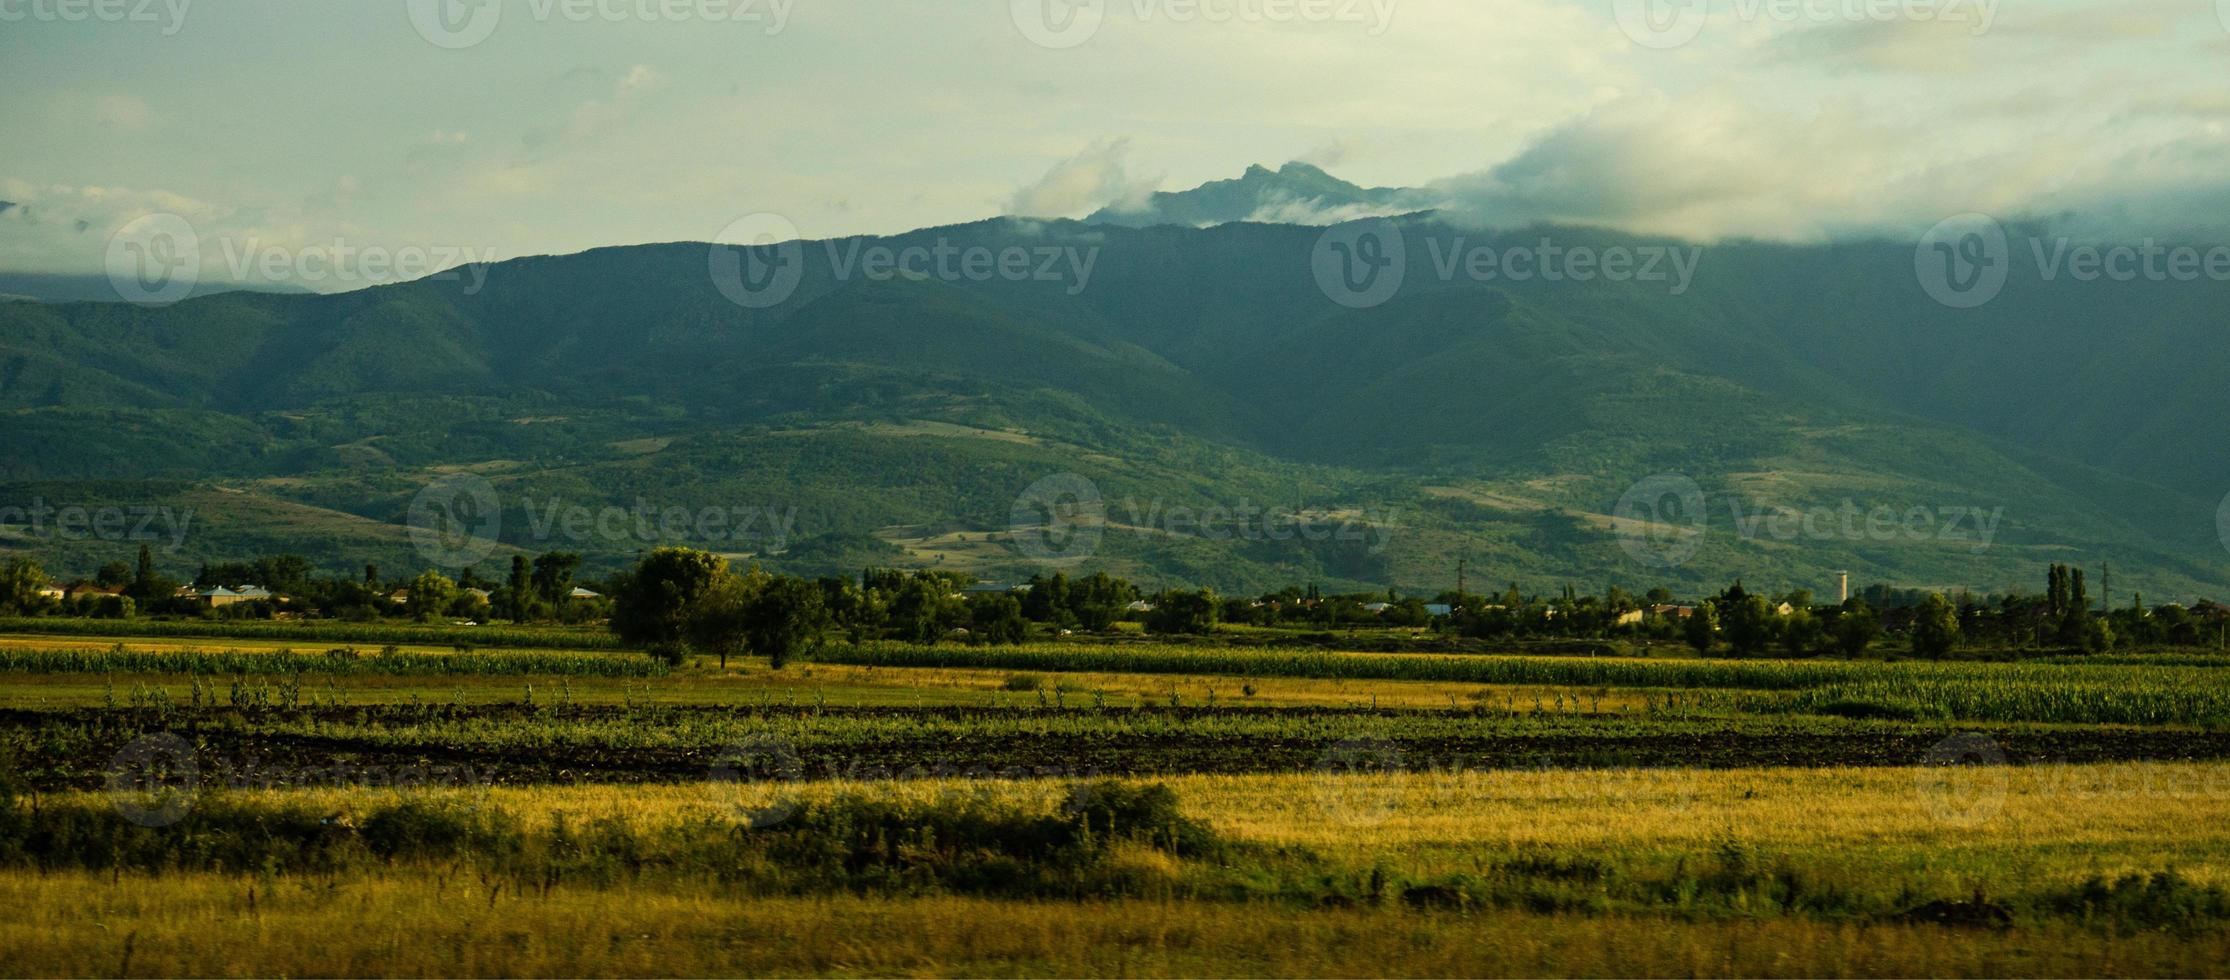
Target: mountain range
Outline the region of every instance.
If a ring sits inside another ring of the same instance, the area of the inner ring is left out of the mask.
[[[694,243],[630,246],[496,263],[484,277],[437,278],[325,296],[226,292],[155,309],[116,303],[0,303],[0,550],[25,550],[67,574],[131,555],[138,543],[27,529],[4,508],[35,503],[190,513],[189,531],[154,550],[174,574],[203,562],[291,549],[331,568],[413,569],[458,556],[420,548],[405,525],[429,487],[487,487],[501,516],[481,526],[500,542],[467,555],[490,573],[515,550],[578,550],[606,569],[659,542],[700,544],[793,572],[840,572],[869,564],[956,568],[1007,581],[1055,566],[1241,592],[1293,584],[1431,592],[1455,586],[1459,559],[1473,587],[1713,590],[1739,577],[1754,588],[1833,590],[1834,574],[1905,587],[2037,590],[2047,563],[2110,564],[2116,591],[2165,600],[2230,595],[2230,553],[2216,515],[2230,476],[2220,434],[2230,287],[2215,281],[2083,281],[2016,261],[1996,298],[1965,310],[1932,299],[1909,241],[1691,243],[1587,228],[1462,229],[1431,214],[1420,191],[1361,188],[1297,163],[1075,221],[998,219],[896,235],[739,250]],[[1089,488],[1105,518],[1048,550],[1026,520],[1046,488]],[[1514,261],[1581,253],[1655,260],[1657,277],[1517,275]],[[1358,303],[1326,261],[1400,252],[1401,287]],[[778,303],[730,296],[765,280],[783,284]],[[1680,512],[1660,492],[1692,489]]]

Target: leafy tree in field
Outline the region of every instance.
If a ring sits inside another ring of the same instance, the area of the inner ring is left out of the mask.
[[[413,579],[408,587],[409,591],[408,609],[415,618],[422,622],[447,613],[457,600],[459,592],[455,583],[437,571],[429,569]]]
[[[1137,590],[1127,581],[1110,576],[1103,572],[1096,572],[1091,576],[1073,581],[1068,592],[1069,610],[1080,627],[1093,632],[1106,630],[1121,618],[1127,606],[1139,598]]]
[[[1800,607],[1781,622],[1780,638],[1784,652],[1793,657],[1808,656],[1819,650],[1825,637],[1825,630],[1810,609]]]
[[[1880,618],[1873,608],[1861,598],[1853,597],[1844,606],[1834,625],[1834,635],[1838,650],[1847,657],[1862,656],[1881,632]]]
[[[538,594],[533,583],[530,558],[522,554],[512,556],[509,579],[499,595],[501,602],[497,605],[502,616],[515,622],[526,622],[536,618]]]
[[[35,561],[27,558],[15,558],[0,566],[0,611],[10,615],[23,615],[31,613],[42,604],[38,591],[47,581],[45,573]]]
[[[155,569],[150,547],[143,543],[140,547],[132,580],[125,590],[125,594],[134,600],[136,605],[143,608],[171,599],[179,584],[162,576]],[[307,585],[307,574],[303,583]]]
[[[657,549],[642,559],[633,570],[621,574],[614,583],[611,628],[625,641],[643,645],[672,662],[678,662],[687,652],[689,616],[695,603],[727,574],[728,561],[720,556],[692,549],[670,547]]]
[[[1940,659],[1956,649],[1962,639],[1957,608],[1941,594],[1929,594],[1916,611],[1912,631],[1912,643],[1915,654],[1924,658]]]
[[[967,602],[971,633],[978,640],[988,643],[1020,644],[1026,638],[1027,620],[1024,615],[1022,602],[1013,596],[1003,594],[973,595]]]
[[[888,623],[893,636],[909,642],[934,643],[948,632],[958,620],[948,586],[939,579],[921,576],[904,578],[898,583],[888,610]]]
[[[684,610],[684,643],[693,650],[717,654],[722,669],[726,669],[730,655],[743,655],[751,650],[750,629],[754,603],[773,578],[755,568],[743,573],[725,572]]]
[[[1167,634],[1207,634],[1213,632],[1221,608],[1214,593],[1206,590],[1194,592],[1172,590],[1160,594],[1154,601],[1154,609],[1147,614],[1146,627],[1149,632]]]
[[[2117,635],[2109,622],[2103,619],[2092,619],[2086,625],[2083,638],[2083,646],[2086,651],[2094,653],[2101,653],[2110,651],[2116,645]]]
[[[813,583],[798,578],[777,577],[758,588],[746,607],[744,627],[749,647],[755,652],[768,657],[773,668],[779,670],[791,659],[817,641],[828,622],[822,591]]]
[[[574,585],[574,578],[583,561],[580,554],[569,552],[551,552],[537,556],[534,560],[533,580],[536,591],[544,602],[555,608],[563,608]]]
[[[1683,635],[1686,642],[1699,653],[1708,654],[1717,642],[1719,618],[1716,604],[1708,601],[1698,605],[1683,625]]]
[[[1057,626],[1065,626],[1075,621],[1075,615],[1071,610],[1071,587],[1065,573],[1056,572],[1049,578],[1040,576],[1032,578],[1027,592],[1021,602],[1021,613],[1028,619]]]
[[[1779,624],[1777,614],[1762,595],[1746,594],[1731,598],[1724,613],[1725,636],[1734,653],[1739,656],[1756,656],[1766,651],[1773,641]]]
[[[110,561],[99,567],[93,579],[100,586],[110,588],[120,588],[131,582],[132,568],[123,561]]]

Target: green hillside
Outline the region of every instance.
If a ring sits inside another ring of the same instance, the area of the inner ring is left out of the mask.
[[[1010,533],[1018,494],[1058,473],[1084,476],[1103,498],[1106,523],[1086,563],[1157,583],[1252,589],[1295,582],[1437,591],[1466,557],[1477,581],[1701,589],[1740,575],[1762,588],[1824,587],[1844,568],[1859,581],[1988,589],[2029,584],[2047,562],[2114,563],[2115,580],[2163,599],[2230,592],[2230,560],[2213,523],[2230,464],[2207,436],[2219,414],[2224,286],[2016,281],[1988,308],[1958,312],[1931,302],[1913,280],[1909,244],[1719,245],[1704,250],[1692,284],[1440,279],[1431,257],[1480,246],[1680,247],[1580,228],[1467,233],[1423,216],[1403,219],[1410,275],[1390,303],[1356,311],[1328,301],[1310,270],[1320,228],[1243,223],[1206,228],[997,221],[804,247],[797,292],[765,311],[731,304],[710,281],[704,244],[651,245],[501,263],[477,294],[437,279],[331,296],[223,294],[152,310],[118,304],[0,305],[0,507],[25,499],[195,507],[194,531],[163,562],[180,566],[288,547],[334,568],[418,561],[402,528],[418,491],[447,474],[474,472],[499,495],[502,550],[578,549],[608,568],[663,540],[687,540],[803,572],[882,562],[964,568],[990,578],[1024,577],[1044,564]],[[1085,282],[844,276],[846,250],[937,246],[1089,250]],[[1693,556],[1666,568],[1625,549],[1612,513],[1630,486],[1659,473],[1693,479],[1711,508]],[[554,506],[785,514],[782,535],[570,532],[545,519]],[[1777,533],[1762,518],[1779,506],[1824,516],[1849,506],[1863,514],[1929,512],[1930,533]],[[75,572],[136,549],[136,544],[39,536],[14,527],[0,541]],[[1187,518],[1218,509],[1293,512],[1326,535],[1204,534]],[[1933,533],[1953,512],[1994,514],[1988,543]]]

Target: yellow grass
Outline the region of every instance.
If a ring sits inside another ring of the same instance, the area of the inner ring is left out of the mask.
[[[1238,841],[1305,846],[1352,865],[1388,862],[1414,875],[1477,870],[1481,861],[1521,850],[1671,860],[1705,853],[1730,840],[1862,879],[1902,875],[1986,876],[2009,883],[2064,883],[2085,877],[2174,868],[2201,882],[2230,882],[2230,763],[2135,763],[1963,770],[1900,768],[1567,771],[1363,774],[1194,775],[1154,779],[1176,790],[1183,810]],[[899,782],[691,783],[619,787],[546,785],[415,791],[504,809],[539,827],[561,812],[571,818],[616,817],[648,826],[702,817],[729,818],[788,798],[815,799],[848,792],[924,801],[958,796],[1049,809],[1065,790],[1059,781],[954,779]],[[250,791],[249,800],[298,802],[333,811],[361,811],[393,798],[394,790],[313,788]]]
[[[457,871],[404,868],[352,878],[0,872],[0,941],[10,974],[814,975],[2222,975],[2230,972],[2230,933],[2120,937],[2078,926],[1996,932],[1784,918],[1720,921],[1488,911],[1425,914],[1392,908],[1303,911],[1285,906],[1213,902],[1009,902],[956,898],[745,898],[686,880],[604,890],[561,886],[545,892]],[[1193,776],[1168,779],[1186,812],[1238,841],[1305,846],[1340,866],[1422,876],[1478,870],[1517,852],[1594,858],[1630,869],[1699,858],[1731,840],[1818,877],[1865,889],[1916,883],[1939,895],[2061,887],[2087,877],[2174,867],[2200,882],[2230,882],[2230,764],[2140,763],[1984,771],[1973,779],[1918,769],[1563,771],[1474,774]],[[700,816],[731,817],[779,798],[858,792],[925,801],[957,794],[1050,808],[1063,790],[1057,781],[948,780],[899,783],[508,787],[417,792],[506,809],[533,826],[609,815],[649,827]],[[244,792],[248,799],[358,812],[394,798],[395,790],[294,789]]]
[[[799,664],[776,673],[757,658],[735,658],[725,674],[710,657],[664,678],[568,678],[576,703],[591,704],[649,700],[674,704],[758,703],[764,697],[841,705],[906,706],[1037,706],[1037,694],[1004,690],[1013,671]],[[1495,708],[1553,703],[1559,694],[1608,713],[1641,709],[1646,696],[1639,689],[1587,689],[1442,682],[1103,673],[1043,673],[1047,704],[1093,705],[1092,692],[1101,692],[1111,705],[1162,704],[1174,689],[1185,706],[1216,705],[1266,707]],[[554,678],[472,676],[434,678],[368,675],[331,678],[345,704],[405,703],[415,696],[432,703],[518,702],[527,683],[534,683],[538,698],[554,697],[561,684]],[[163,689],[176,701],[189,698],[193,679],[182,675],[119,674],[114,678],[92,675],[17,675],[0,684],[0,707],[96,706],[106,702],[113,684],[121,698],[137,685]],[[127,650],[157,652],[292,651],[317,656],[336,644],[277,640],[0,636],[0,648],[109,650],[121,643]],[[587,657],[642,656],[634,653],[566,650],[551,653]],[[449,646],[401,645],[403,653],[448,654]],[[325,678],[305,681],[326,696]]]
[[[1516,913],[1421,915],[1368,909],[1306,912],[1260,906],[1141,902],[1013,903],[957,898],[738,899],[704,891],[485,890],[475,882],[412,872],[340,881],[173,875],[163,877],[0,873],[0,901],[13,910],[0,925],[10,975],[264,976],[268,975],[581,976],[821,975],[1302,976],[1772,976],[2223,975],[2230,960],[2230,938],[2218,933],[2186,941],[2155,934],[2117,940],[2084,933],[1988,933],[1915,926],[1864,926],[1789,920],[1690,923],[1654,918],[1540,916]]]

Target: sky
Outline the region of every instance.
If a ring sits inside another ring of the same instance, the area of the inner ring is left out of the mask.
[[[1009,213],[1056,217],[1300,159],[1361,184],[1428,187],[1454,219],[1495,226],[1557,220],[1709,240],[1910,236],[1960,212],[2064,221],[2102,237],[2230,240],[2230,0],[639,0],[0,0],[0,271],[99,273],[115,233],[147,215],[180,215],[224,261],[339,246],[494,259],[644,242],[712,240],[741,218],[777,214],[807,238],[900,231]]]

